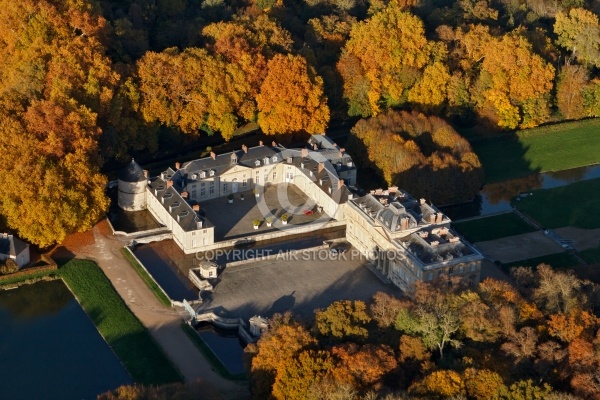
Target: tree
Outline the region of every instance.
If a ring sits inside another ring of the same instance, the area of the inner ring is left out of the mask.
[[[184,133],[196,133],[200,128],[210,133],[218,130],[226,140],[230,139],[238,124],[238,116],[250,89],[244,75],[237,65],[225,62],[221,57],[210,55],[205,49],[189,48],[180,53],[177,49],[168,49],[161,53],[150,52],[137,62],[142,97],[141,112],[148,122],[159,121],[164,124],[178,126]]]
[[[365,326],[371,319],[368,314],[365,303],[361,301],[352,301],[346,300],[344,301],[336,301],[324,310],[317,310],[315,314],[315,327],[321,335],[340,339],[347,338],[351,338],[364,339],[368,337],[368,332]]]
[[[403,10],[398,2],[392,1],[383,9],[376,13],[372,17],[353,26],[349,39],[346,43],[338,64],[338,69],[344,80],[344,96],[349,101],[349,115],[368,116],[375,116],[389,107],[400,105],[407,101],[407,93],[415,83],[420,81],[421,85],[414,89],[412,99],[416,102],[425,101],[429,104],[440,104],[445,96],[443,88],[447,75],[442,64],[435,64],[428,70],[424,79],[420,80],[421,71],[428,65],[434,44],[427,41],[423,24],[419,18]],[[435,88],[429,85],[426,79],[434,79],[443,86]],[[428,99],[427,93],[436,95],[433,99]]]
[[[579,303],[577,296],[577,290],[581,286],[581,282],[571,273],[556,272],[549,265],[542,264],[537,267],[538,286],[534,291],[533,296],[538,302],[544,305],[545,309],[549,312],[561,311],[562,313],[566,313]]]
[[[401,308],[405,307],[406,303],[399,299],[391,295],[389,295],[383,292],[377,292],[373,297],[369,306],[370,314],[380,327],[385,328],[389,327],[393,325]]]
[[[383,376],[396,368],[397,364],[396,358],[393,350],[388,345],[377,345],[369,344],[362,346],[352,343],[345,343],[345,344],[333,347],[331,353],[335,361],[334,366],[330,374],[331,378],[336,384],[340,385],[348,384],[352,387],[357,390],[363,391],[369,388],[381,380]]]
[[[323,80],[306,61],[302,56],[286,55],[276,55],[268,62],[266,75],[256,99],[258,108],[258,123],[265,134],[281,134],[298,132],[317,133],[324,132],[329,121],[329,109],[327,105],[327,100],[323,93]]]
[[[352,128],[346,147],[357,161],[382,172],[383,178],[390,184],[398,184],[416,196],[429,198],[437,203],[446,204],[472,198],[478,191],[483,181],[483,173],[480,162],[467,141],[458,134],[448,123],[437,117],[430,117],[417,112],[390,111],[359,122]]]
[[[17,3],[3,2],[0,8],[0,48],[0,149],[4,157],[0,173],[0,177],[5,183],[0,201],[0,209],[9,226],[18,231],[19,235],[42,247],[62,241],[68,233],[89,229],[106,211],[109,202],[104,193],[105,178],[98,172],[102,161],[97,143],[102,133],[101,124],[109,126],[108,117],[113,107],[115,88],[119,78],[105,54],[106,22],[89,3],[81,2],[57,2],[25,0]]]
[[[557,105],[562,115],[568,119],[577,119],[585,117],[586,113],[584,101],[584,91],[588,83],[588,72],[584,67],[576,65],[565,65],[562,68],[558,77],[556,92]]]
[[[600,68],[600,26],[596,15],[590,11],[580,8],[571,8],[568,13],[560,11],[556,14],[556,20],[554,26],[554,31],[558,37],[557,42],[559,45],[571,51],[574,57],[586,65],[593,65]]]
[[[501,399],[502,394],[506,393],[507,389],[501,376],[496,372],[484,369],[467,368],[462,376],[465,384],[466,392],[469,397],[478,400],[488,399],[493,400]]]
[[[273,396],[277,399],[296,399],[301,400],[306,399],[311,390],[314,385],[318,385],[320,381],[331,368],[331,360],[328,352],[322,351],[304,350],[293,356],[282,361],[277,370],[272,391]]]
[[[441,370],[433,372],[409,387],[409,392],[424,396],[430,396],[446,398],[463,394],[465,390],[463,381],[461,377],[457,372],[450,370]]]

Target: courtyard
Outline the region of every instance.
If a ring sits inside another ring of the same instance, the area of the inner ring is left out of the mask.
[[[341,256],[329,255],[328,251],[313,252],[308,250],[300,253],[296,260],[292,257],[254,262],[226,268],[209,299],[207,299],[197,312],[211,312],[224,317],[239,317],[247,319],[255,315],[270,317],[274,314],[289,311],[306,318],[312,317],[314,309],[325,308],[336,300],[356,300],[369,301],[376,292],[383,292],[402,297],[402,292],[393,285],[384,283],[364,265],[367,260],[350,251]]]
[[[317,204],[309,198],[293,184],[284,183],[275,185],[271,185],[261,189],[258,197],[250,190],[234,194],[233,203],[229,204],[227,197],[217,198],[200,203],[200,209],[215,227],[215,242],[258,234],[262,234],[284,228],[291,228],[316,222],[325,223],[332,218],[325,213],[320,211]],[[285,227],[281,219],[285,213],[288,217],[288,223]],[[273,218],[273,226],[267,227],[266,218]],[[253,223],[257,218],[260,222],[259,228],[255,231]]]

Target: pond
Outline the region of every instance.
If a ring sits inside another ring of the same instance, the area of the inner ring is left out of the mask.
[[[232,375],[235,375],[244,373],[243,356],[245,344],[239,337],[236,331],[230,330],[220,329],[208,323],[199,323],[195,328],[203,340],[211,349],[221,362]]]
[[[593,165],[591,166],[583,167],[560,171],[535,174],[525,177],[487,184],[483,188],[473,201],[455,205],[440,207],[441,211],[447,214],[452,220],[458,220],[483,215],[488,215],[500,212],[512,210],[510,201],[521,193],[525,193],[537,189],[547,189],[564,186],[581,181],[600,178],[600,165]]]
[[[0,290],[0,374],[0,398],[13,400],[42,398],[67,400],[72,399],[95,399],[98,394],[114,389],[121,385],[132,383],[132,379],[63,282],[58,280],[49,282],[41,282],[6,291]]]

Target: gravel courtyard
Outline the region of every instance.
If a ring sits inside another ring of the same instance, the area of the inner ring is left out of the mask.
[[[375,293],[381,291],[398,296],[402,295],[399,289],[390,284],[384,284],[364,264],[364,259],[352,259],[350,251],[345,254],[346,260],[332,258],[323,260],[326,251],[309,260],[303,260],[309,256],[300,255],[297,260],[278,260],[260,261],[226,268],[213,292],[211,300],[205,302],[198,312],[211,311],[223,317],[240,317],[247,319],[255,315],[270,317],[275,313],[281,313],[289,310],[306,318],[310,318],[314,309],[326,307],[336,300],[370,300]]]

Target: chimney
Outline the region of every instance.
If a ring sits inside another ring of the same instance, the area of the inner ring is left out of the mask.
[[[433,212],[429,217],[429,223],[433,224],[434,222],[435,224],[436,216]]]
[[[147,170],[143,170],[144,177],[147,179],[149,178],[149,171]]]
[[[409,218],[407,217],[405,217],[401,219],[401,229],[404,231],[408,229],[409,222]]]
[[[176,162],[175,165],[175,169],[178,170],[179,170],[181,165],[180,162]]]
[[[342,186],[344,186],[344,179],[339,179],[338,182],[338,189],[341,189]]]
[[[436,219],[436,223],[442,223],[443,218],[443,214],[442,213],[438,213]]]
[[[201,209],[200,208],[199,204],[194,204],[192,207],[193,211],[197,212]]]
[[[381,195],[383,194],[383,190],[380,188],[379,188],[375,190],[375,195]]]
[[[173,185],[173,181],[171,180],[170,180],[166,182],[167,184],[167,188],[171,187]]]
[[[272,145],[271,143],[272,147],[276,147],[277,145],[278,144],[274,141],[272,141]]]
[[[316,151],[318,150],[318,147],[317,143],[313,143],[313,150]]]
[[[214,160],[216,160],[216,153],[212,151],[210,153],[210,157]]]
[[[259,146],[263,146],[263,142],[261,139],[259,142]]]
[[[188,193],[187,191],[183,191],[181,192],[181,196],[183,199],[187,199],[188,197]]]
[[[324,168],[324,163],[322,162],[321,161],[318,165],[318,172],[321,172]]]
[[[304,148],[301,151],[301,157],[306,158],[304,157],[308,157],[308,149]]]
[[[242,145],[242,150],[245,152],[243,153],[247,153],[248,149],[246,145]]]

